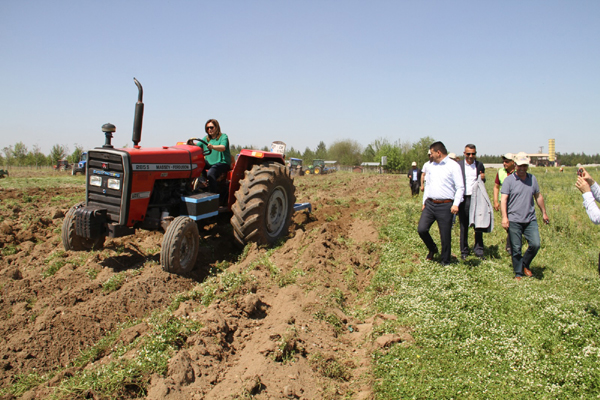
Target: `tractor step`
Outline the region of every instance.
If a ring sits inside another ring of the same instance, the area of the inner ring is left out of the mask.
[[[308,209],[308,212],[311,213],[312,211],[312,207],[311,203],[295,203],[294,206],[294,210],[295,212],[300,211],[306,209]]]

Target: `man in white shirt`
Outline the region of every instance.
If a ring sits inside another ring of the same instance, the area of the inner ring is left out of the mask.
[[[468,238],[469,220],[471,200],[471,196],[473,188],[479,176],[485,183],[485,169],[484,164],[476,160],[476,146],[473,144],[466,144],[464,152],[464,159],[459,162],[462,174],[465,190],[463,200],[459,207],[460,233],[460,241],[461,257],[464,261],[469,255]],[[477,257],[484,259],[483,233],[475,230],[475,240],[473,250]]]
[[[441,142],[435,142],[430,147],[432,161],[428,168],[427,175],[427,182],[424,193],[422,211],[418,226],[419,235],[429,250],[426,260],[432,260],[438,249],[429,232],[430,226],[437,220],[440,235],[442,250],[440,257],[441,265],[448,265],[451,260],[451,232],[453,215],[458,213],[459,205],[463,198],[464,186],[461,170],[458,164],[448,157],[445,145]]]
[[[421,191],[423,192],[425,187],[426,181],[426,174],[432,159],[431,154],[431,150],[429,150],[428,153],[429,161],[425,162],[421,170],[422,172],[420,180],[421,180]]]

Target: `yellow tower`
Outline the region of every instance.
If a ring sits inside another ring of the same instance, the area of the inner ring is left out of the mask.
[[[549,159],[547,159],[551,162],[553,162],[556,160],[555,143],[555,139],[549,139]]]

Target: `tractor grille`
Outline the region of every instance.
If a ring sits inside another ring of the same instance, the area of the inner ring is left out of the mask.
[[[122,151],[111,149],[97,149],[88,151],[87,185],[86,183],[87,195],[87,207],[91,206],[106,209],[108,221],[122,225],[126,225],[128,210],[128,205],[126,202],[130,189],[130,169],[129,154]]]

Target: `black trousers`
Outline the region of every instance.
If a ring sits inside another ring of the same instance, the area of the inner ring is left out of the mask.
[[[463,201],[459,206],[460,232],[460,247],[462,256],[467,256],[469,253],[468,239],[469,219],[469,213],[471,200],[471,196],[465,196]],[[473,249],[475,255],[479,256],[483,256],[484,249],[483,238],[483,233],[475,231],[475,241]]]
[[[429,251],[437,251],[437,247],[429,232],[431,225],[437,220],[439,230],[442,250],[440,254],[440,261],[444,264],[450,263],[451,257],[451,232],[453,215],[451,212],[452,202],[446,203],[436,204],[431,201],[427,200],[419,221],[418,228],[419,235],[427,247]]]
[[[414,196],[419,194],[420,186],[420,182],[411,180],[410,183],[412,195]]]

